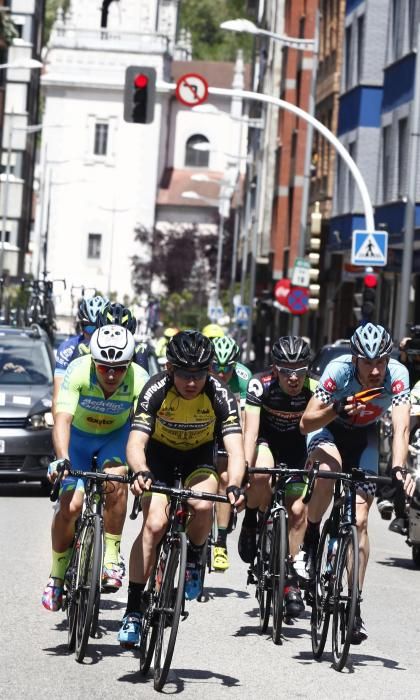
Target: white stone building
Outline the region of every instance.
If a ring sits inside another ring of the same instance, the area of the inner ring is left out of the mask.
[[[211,84],[243,87],[245,71],[241,59],[235,64],[218,64],[190,61],[190,47],[185,33],[177,37],[179,0],[122,0],[110,3],[107,27],[101,27],[100,3],[72,0],[68,14],[59,13],[52,32],[45,59],[46,65],[42,80],[45,102],[40,193],[33,246],[34,252],[39,251],[47,237],[47,269],[52,278],[66,278],[67,288],[58,305],[59,314],[71,317],[81,287],[94,288],[104,293],[116,292],[119,299],[132,296],[131,256],[149,254],[134,239],[134,229],[139,226],[150,229],[158,222],[202,222],[217,228],[218,216],[217,201],[189,200],[180,196],[183,191],[195,190],[214,200],[221,196],[218,184],[191,182],[191,174],[204,171],[214,180],[232,176],[232,170],[245,169],[246,130],[237,119],[242,113],[242,101],[220,98],[211,100],[212,112],[182,106],[167,85],[188,71],[203,73]],[[128,65],[151,66],[157,70],[158,86],[153,124],[145,125],[130,124],[123,121],[123,93],[125,70]],[[210,153],[196,152],[190,147],[196,141],[209,141]],[[42,262],[34,256],[34,271],[42,270]]]

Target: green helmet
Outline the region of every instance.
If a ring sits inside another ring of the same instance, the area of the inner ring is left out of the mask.
[[[226,365],[235,364],[238,359],[240,351],[239,347],[233,338],[228,336],[224,336],[213,339],[213,345],[215,353],[215,360],[221,365]]]

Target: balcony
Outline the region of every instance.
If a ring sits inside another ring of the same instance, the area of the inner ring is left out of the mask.
[[[111,51],[146,54],[164,54],[168,52],[169,46],[169,38],[165,35],[161,34],[132,32],[124,30],[113,30],[105,28],[91,29],[81,29],[56,22],[49,43],[49,48],[83,49],[105,51]]]

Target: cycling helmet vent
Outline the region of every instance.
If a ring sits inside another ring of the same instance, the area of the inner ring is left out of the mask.
[[[133,335],[124,327],[116,325],[107,325],[96,330],[92,336],[90,344],[90,348],[93,360],[100,361],[112,364],[119,364],[131,361],[133,357],[135,348],[135,343]]]
[[[105,298],[99,295],[95,295],[97,296],[87,298],[83,298],[79,305],[78,314],[78,318],[82,323],[89,324],[95,324],[98,316],[105,306],[109,303],[107,298]]]
[[[213,344],[216,361],[221,365],[235,364],[237,362],[240,352],[239,346],[237,344],[234,339],[228,336],[213,339]]]
[[[277,363],[285,362],[288,363],[294,363],[306,361],[309,361],[310,357],[310,346],[303,338],[295,336],[285,336],[279,338],[273,346],[272,349],[272,362]]]
[[[365,325],[358,327],[354,333],[350,340],[351,350],[352,354],[358,357],[370,359],[377,359],[391,354],[393,343],[390,333],[381,325],[374,324],[369,322]]]
[[[132,333],[134,333],[137,327],[137,321],[128,308],[118,302],[107,304],[98,315],[96,322],[97,327],[99,328],[109,324],[113,324],[123,326]]]
[[[189,330],[191,331],[183,331],[179,332],[169,340],[167,347],[166,354],[167,360],[176,367],[182,367],[194,369],[199,369],[209,367],[213,357],[214,352],[211,340],[197,331]]]

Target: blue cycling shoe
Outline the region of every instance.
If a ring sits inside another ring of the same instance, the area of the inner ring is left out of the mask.
[[[185,583],[184,595],[186,600],[193,600],[197,599],[200,594],[202,590],[201,573],[201,569],[199,565],[195,563],[188,563],[186,568]]]
[[[118,633],[118,640],[121,646],[128,649],[134,648],[135,646],[139,644],[140,638],[140,632],[142,617],[141,613],[129,613],[123,618],[120,629]]]

